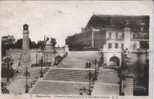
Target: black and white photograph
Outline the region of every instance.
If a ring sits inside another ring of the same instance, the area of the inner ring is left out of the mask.
[[[150,47],[150,23],[151,17],[150,7],[147,7],[150,2],[140,1],[85,1],[81,2],[77,1],[6,1],[0,1],[0,15],[1,55],[1,91],[2,95],[10,95],[14,94],[21,95],[27,94],[34,95],[45,95],[82,96],[149,96],[151,80],[150,79]]]

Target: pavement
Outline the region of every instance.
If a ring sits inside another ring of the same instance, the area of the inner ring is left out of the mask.
[[[25,75],[23,73],[20,73],[16,74],[16,76],[12,79],[10,79],[10,83],[7,87],[9,90],[11,95],[12,94],[21,94],[25,93],[26,79]],[[36,82],[40,77],[40,72],[41,68],[39,67],[35,68],[31,68],[29,71],[30,73],[30,77],[29,75],[27,82],[29,82],[26,84],[28,84],[30,89],[29,90],[31,89],[32,85],[36,83]],[[43,70],[47,69],[45,67],[44,66]]]
[[[117,71],[116,71],[112,69],[101,69],[99,72],[98,78],[96,82],[95,83],[92,95],[103,96],[101,95],[105,95],[109,96],[107,95],[113,95],[111,96],[115,95],[119,95],[119,84],[118,84],[120,79],[119,79]]]
[[[15,77],[15,79],[11,81],[11,83],[7,86],[8,90],[9,88],[10,94],[21,94],[25,92],[25,85],[24,87],[25,83],[25,79],[22,75],[18,75],[20,76]]]
[[[27,67],[28,71],[31,74],[28,77],[27,83],[29,86],[30,89],[32,85],[31,81],[32,83],[33,81],[33,83],[37,81],[37,80],[40,76],[40,72],[41,68],[39,67],[35,68],[31,68],[31,60],[32,60],[34,59],[30,57],[30,52],[26,52],[28,53],[21,53],[23,54],[21,58],[19,58],[21,54],[17,55],[13,55],[12,53],[12,55],[15,60],[13,66],[17,65],[20,59],[20,66],[17,68],[15,69],[18,69],[19,73],[16,73],[14,77],[11,80],[10,78],[10,82],[7,86],[8,91],[9,89],[10,94],[21,94],[25,93],[26,80],[25,73]],[[47,68],[43,68],[44,71]]]

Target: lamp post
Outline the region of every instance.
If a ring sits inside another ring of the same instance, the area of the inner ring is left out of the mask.
[[[9,78],[10,74],[10,67],[9,69],[10,65],[10,59],[8,57],[7,64],[7,70],[8,68],[7,73],[7,82],[9,82],[10,76]]]
[[[119,90],[119,94],[122,95],[123,95],[122,88],[122,76],[121,78],[122,74],[121,71],[122,73],[123,64],[123,60],[124,62],[123,57],[123,50],[122,48],[121,55],[121,66],[119,72],[118,70],[120,79],[119,85],[120,83]]]
[[[121,54],[121,67],[119,71],[120,83],[119,89],[119,93],[122,97],[124,95],[123,88],[123,84],[124,76],[123,72],[126,68],[126,61],[125,60],[127,56],[128,49],[123,49],[122,47]]]
[[[40,75],[40,77],[43,77],[43,69],[42,71],[43,61],[44,57],[42,56],[45,56],[44,50],[45,44],[45,38],[44,36],[44,40],[41,45],[41,50],[42,54],[40,62],[41,66]]]
[[[25,89],[25,93],[28,93],[29,89],[28,82],[28,69],[26,65],[25,78],[26,76],[26,82]]]
[[[91,95],[91,73],[90,69],[91,67],[91,63],[89,62],[87,62],[87,64],[89,68],[89,84],[88,95]]]
[[[146,94],[147,96],[149,92],[148,88],[149,90],[148,86],[149,88],[149,60],[148,56],[149,52],[148,54],[148,49],[146,49],[146,64],[144,70],[145,68],[145,75],[144,73],[145,77],[144,75],[145,80]]]
[[[37,60],[38,54],[36,52],[36,66],[37,64]]]
[[[40,77],[43,77],[43,72],[42,68],[43,62],[43,56],[41,56],[41,60],[40,63],[41,61],[41,66]]]
[[[95,68],[95,76],[94,80],[97,80],[97,60],[95,58],[94,62]]]

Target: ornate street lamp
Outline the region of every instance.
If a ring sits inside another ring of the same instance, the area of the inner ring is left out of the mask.
[[[36,66],[38,64],[37,61],[38,54],[36,52]]]
[[[41,59],[40,63],[41,61],[41,66],[40,77],[43,77],[43,68],[42,70],[43,62],[43,57],[42,55]]]
[[[121,56],[121,67],[119,71],[120,83],[119,89],[119,93],[122,97],[124,95],[123,88],[123,84],[124,76],[123,72],[126,68],[126,61],[125,61],[127,57],[128,51],[128,49],[123,49],[122,47]]]
[[[87,64],[89,68],[89,84],[88,95],[91,95],[91,75],[92,77],[90,69],[91,67],[91,63],[89,62],[87,62]]]
[[[149,62],[148,53],[148,49],[146,49],[146,64],[144,70],[145,68],[145,72],[144,76],[145,80],[143,81],[145,81],[146,93],[148,96],[149,90],[148,86],[149,88]]]
[[[95,76],[94,80],[97,80],[97,60],[95,58],[94,62],[95,68]]]
[[[26,83],[25,88],[25,93],[28,93],[29,89],[28,82],[28,78],[29,74],[27,66],[26,67],[25,75],[26,79]]]
[[[44,51],[46,40],[45,42],[45,38],[44,36],[44,40],[41,44],[41,50],[42,54],[40,62],[41,68],[40,73],[40,77],[43,77],[43,68],[42,70],[43,62],[43,58],[46,58],[43,56],[45,56],[45,52]]]

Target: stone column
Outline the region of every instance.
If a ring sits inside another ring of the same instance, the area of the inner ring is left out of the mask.
[[[29,31],[28,26],[29,25],[25,24],[23,26],[23,41],[22,46],[23,50],[28,50],[29,48]]]

